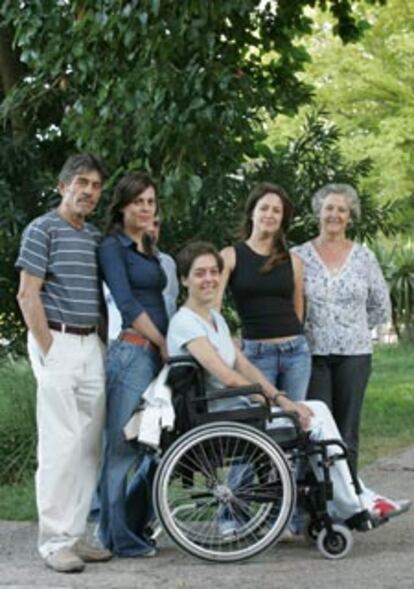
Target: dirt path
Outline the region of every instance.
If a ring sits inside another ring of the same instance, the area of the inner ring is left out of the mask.
[[[303,589],[414,589],[414,510],[367,534],[354,534],[354,549],[346,559],[335,562],[322,559],[315,548],[311,548],[301,540],[290,543],[279,543],[265,554],[244,564],[224,565],[205,563],[183,554],[163,536],[159,542],[161,550],[158,556],[152,559],[114,559],[106,564],[88,565],[84,573],[77,575],[64,575],[55,573],[45,568],[36,551],[36,526],[30,523],[0,522],[0,588],[32,589],[36,588],[49,589],[75,588],[80,589],[258,589],[298,588]],[[364,470],[363,477],[366,483],[389,496],[403,498],[414,498],[414,447],[391,458],[381,460]]]

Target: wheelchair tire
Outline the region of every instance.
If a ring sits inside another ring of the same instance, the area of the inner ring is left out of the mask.
[[[170,447],[161,460],[155,476],[153,491],[154,504],[157,515],[164,529],[176,544],[191,555],[210,561],[221,562],[235,562],[255,556],[270,547],[281,535],[289,522],[296,500],[295,484],[288,462],[279,446],[267,435],[250,426],[234,422],[218,422],[197,427],[183,436]]]
[[[334,524],[332,527],[332,531],[328,531],[326,528],[322,529],[318,535],[317,544],[318,549],[321,555],[328,559],[334,560],[344,558],[350,551],[353,545],[353,537],[351,531],[345,526],[338,524]]]

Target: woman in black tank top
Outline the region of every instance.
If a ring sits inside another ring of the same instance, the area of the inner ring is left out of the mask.
[[[240,318],[244,353],[255,366],[280,390],[284,390],[291,400],[300,401],[305,399],[310,376],[311,364],[309,349],[303,333],[303,290],[302,263],[296,255],[289,253],[284,236],[293,212],[293,207],[285,190],[280,186],[270,183],[260,183],[251,193],[247,201],[242,228],[242,241],[221,251],[225,264],[220,295],[220,304],[225,288],[229,285]]]

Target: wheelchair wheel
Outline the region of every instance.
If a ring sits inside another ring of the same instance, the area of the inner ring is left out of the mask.
[[[318,536],[322,528],[321,524],[317,520],[309,519],[305,521],[304,532],[304,536],[306,540],[309,544],[314,545],[317,543]]]
[[[296,499],[295,484],[287,461],[279,446],[264,433],[247,425],[233,422],[219,422],[199,427],[189,432],[174,443],[165,454],[157,470],[154,482],[154,505],[160,522],[173,541],[190,554],[211,561],[234,562],[255,556],[266,549],[279,538],[289,521]]]
[[[353,545],[353,537],[351,531],[345,526],[338,524],[334,524],[332,527],[332,531],[328,531],[326,528],[322,529],[318,535],[317,544],[318,549],[322,556],[328,559],[340,559],[345,557],[350,551]]]

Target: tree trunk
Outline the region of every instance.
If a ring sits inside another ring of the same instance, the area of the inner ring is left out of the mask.
[[[3,97],[7,97],[8,93],[12,90],[15,85],[19,83],[22,78],[24,73],[24,69],[19,59],[18,51],[13,48],[13,33],[11,28],[0,21],[0,90],[2,91]],[[23,115],[19,110],[15,109],[10,115],[10,120],[14,142],[18,142],[25,138],[26,132]]]

